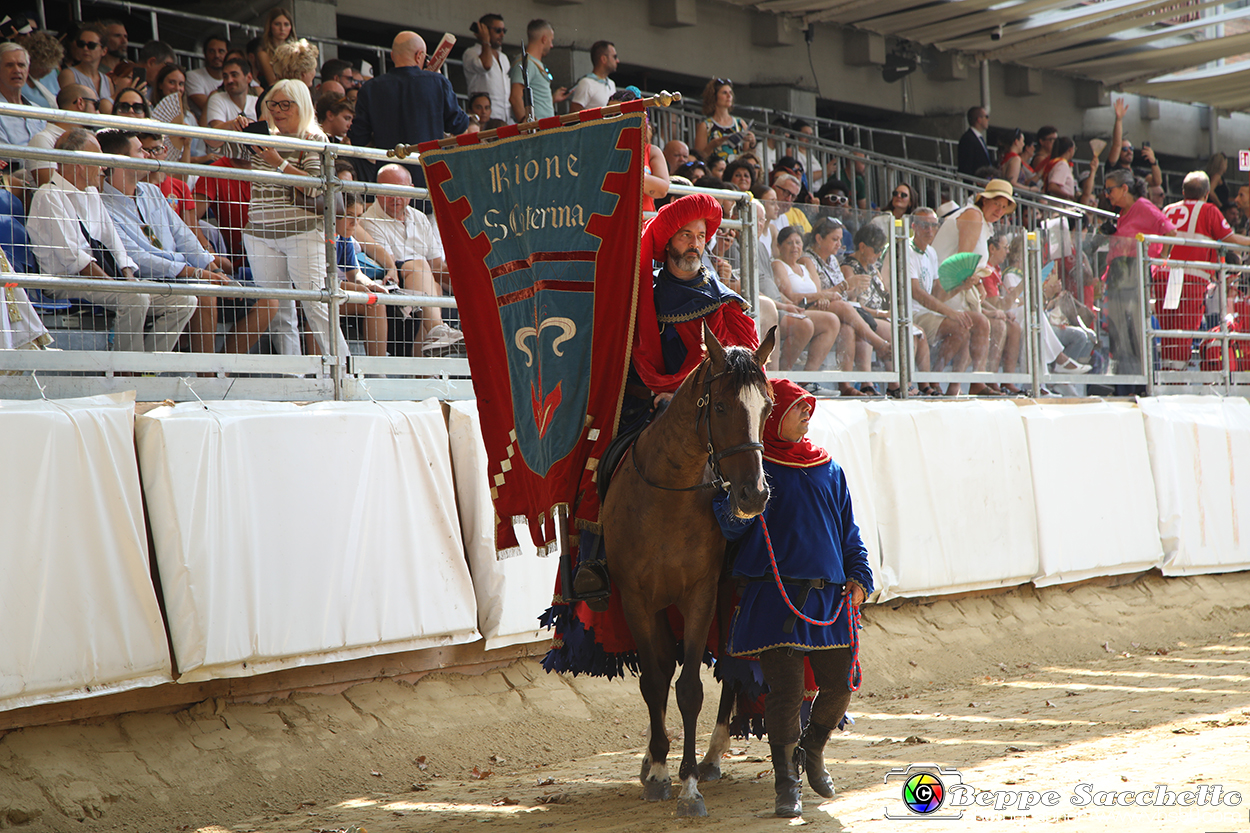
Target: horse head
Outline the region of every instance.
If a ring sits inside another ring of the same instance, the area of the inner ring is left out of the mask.
[[[713,466],[729,485],[731,506],[738,517],[753,517],[763,512],[769,495],[762,464],[762,436],[764,424],[773,405],[763,368],[775,345],[776,327],[771,328],[756,351],[738,347],[723,347],[705,323],[704,335],[709,365],[702,380],[705,389],[700,404],[706,411],[706,428]]]

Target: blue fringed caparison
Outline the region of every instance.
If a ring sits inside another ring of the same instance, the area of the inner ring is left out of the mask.
[[[551,647],[542,661],[543,668],[549,672],[583,674],[607,678],[624,677],[626,670],[635,675],[639,673],[638,657],[635,651],[612,653],[605,651],[595,637],[593,628],[588,628],[580,619],[573,615],[570,606],[564,603],[555,603],[538,618],[541,625],[555,630],[557,640],[562,643]],[[703,660],[704,665],[714,668],[718,662],[710,651],[705,650]],[[681,649],[683,642],[678,640],[678,660],[681,664]]]
[[[593,629],[586,627],[582,621],[573,615],[570,605],[556,602],[539,617],[540,624],[554,630],[559,643],[550,648],[542,662],[543,668],[549,672],[583,674],[611,679],[625,676],[626,670],[637,675],[639,669],[636,652],[611,653],[604,651],[601,645],[595,638]]]

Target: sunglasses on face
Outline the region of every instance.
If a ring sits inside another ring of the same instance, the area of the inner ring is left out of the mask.
[[[507,30],[506,27],[500,26],[492,27],[491,31],[498,34],[506,34]]]
[[[910,198],[910,193],[905,190],[896,190],[892,192],[892,197],[899,197]]]
[[[99,99],[82,97],[78,100],[90,104],[98,110],[99,103]]]
[[[828,196],[824,198],[830,205],[841,206],[849,205],[849,198],[845,196]]]
[[[266,105],[271,112],[275,112],[279,110],[283,112],[288,112],[291,108],[294,102],[290,100],[280,101],[271,100],[266,102]]]
[[[85,41],[79,38],[75,43],[79,48],[88,50],[89,51],[97,49],[103,45],[98,41]]]
[[[139,103],[122,102],[116,104],[114,108],[114,112],[143,112],[143,105]]]

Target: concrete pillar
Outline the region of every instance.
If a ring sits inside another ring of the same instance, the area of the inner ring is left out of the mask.
[[[980,63],[980,87],[981,107],[990,113],[991,105],[989,61],[984,59]]]
[[[302,37],[312,40],[319,37],[337,38],[336,0],[292,0],[290,7],[294,19],[295,31]],[[337,47],[329,44],[318,44],[321,62],[338,57]]]

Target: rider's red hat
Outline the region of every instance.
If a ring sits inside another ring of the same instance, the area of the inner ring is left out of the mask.
[[[706,194],[694,194],[679,198],[662,207],[656,216],[647,221],[642,234],[642,252],[644,257],[649,251],[653,260],[662,264],[665,260],[665,249],[668,242],[677,231],[697,219],[705,219],[707,238],[710,242],[722,221],[722,209],[716,199]]]

